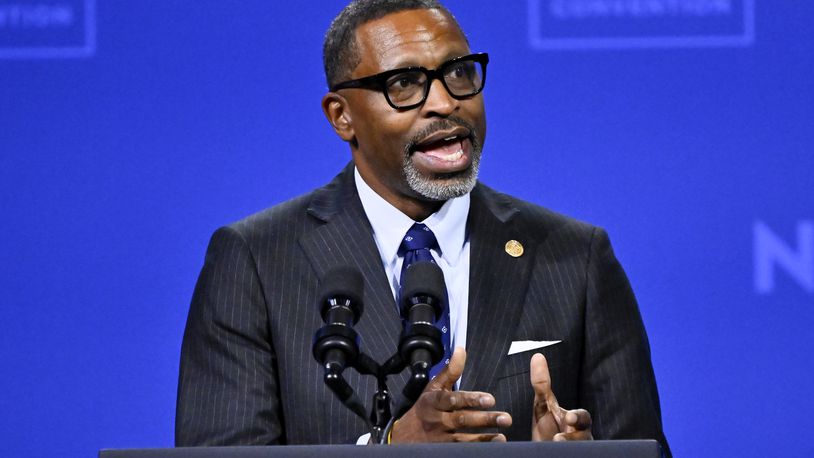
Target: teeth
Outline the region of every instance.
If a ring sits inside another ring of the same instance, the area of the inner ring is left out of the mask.
[[[457,152],[441,157],[442,160],[446,161],[451,162],[455,161],[459,159],[463,156],[463,152],[462,150],[458,150]]]
[[[449,141],[453,140],[457,138],[457,135],[454,135],[446,138],[444,138],[444,141]]]

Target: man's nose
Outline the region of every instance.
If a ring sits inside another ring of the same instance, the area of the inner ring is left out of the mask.
[[[452,97],[447,90],[443,83],[440,79],[433,79],[430,84],[429,92],[426,100],[423,106],[423,111],[429,116],[436,115],[447,116],[453,113],[458,109],[460,101]]]

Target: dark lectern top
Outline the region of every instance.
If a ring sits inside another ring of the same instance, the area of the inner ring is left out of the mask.
[[[100,458],[256,458],[274,457],[293,458],[318,456],[322,458],[389,457],[402,457],[406,458],[440,456],[447,458],[470,458],[491,457],[501,455],[514,458],[595,458],[661,458],[660,444],[653,440],[631,440],[627,441],[546,442],[524,442],[469,444],[419,444],[384,446],[330,445],[294,446],[218,447],[205,447],[161,449],[103,450],[98,454]]]

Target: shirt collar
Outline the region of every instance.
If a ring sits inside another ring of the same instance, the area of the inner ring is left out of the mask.
[[[388,263],[395,259],[403,237],[415,222],[380,196],[371,188],[367,184],[355,168],[354,176],[359,196],[366,214],[370,222],[383,260]],[[466,225],[470,204],[470,193],[463,196],[447,200],[438,211],[434,213],[422,222],[433,231],[438,242],[442,257],[452,266],[456,265],[463,250],[466,239]]]

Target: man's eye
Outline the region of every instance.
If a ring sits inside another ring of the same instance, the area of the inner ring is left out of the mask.
[[[458,78],[470,78],[474,70],[471,68],[471,64],[465,63],[460,63],[451,67],[447,73],[447,77]]]
[[[409,74],[405,74],[394,77],[390,82],[389,85],[392,89],[405,89],[414,87],[421,84],[418,77],[415,75]]]

